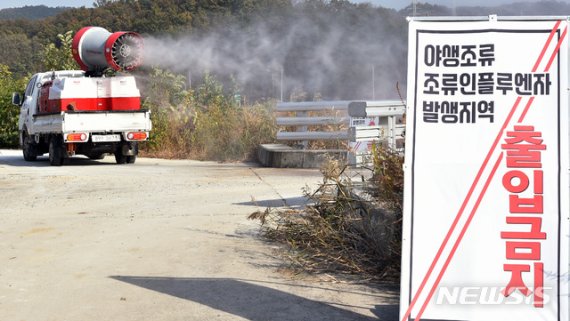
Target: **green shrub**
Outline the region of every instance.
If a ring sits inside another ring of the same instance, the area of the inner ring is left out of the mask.
[[[13,148],[18,146],[19,139],[18,132],[18,124],[19,108],[11,104],[11,97],[13,92],[23,92],[25,80],[24,79],[18,80],[14,78],[12,74],[5,65],[0,65],[0,147],[4,147]]]

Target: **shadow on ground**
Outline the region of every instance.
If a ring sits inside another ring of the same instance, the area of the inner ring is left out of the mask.
[[[161,293],[188,300],[237,316],[254,321],[270,320],[281,321],[298,321],[303,320],[320,321],[331,320],[340,321],[397,320],[397,309],[390,305],[385,308],[379,305],[372,311],[380,318],[378,319],[347,310],[322,302],[312,300],[271,288],[248,282],[243,280],[223,278],[183,278],[161,277],[112,276],[110,278]],[[396,318],[388,318],[388,316],[396,316]]]
[[[280,199],[258,200],[253,200],[249,202],[245,202],[235,203],[235,205],[260,207],[267,208],[271,208],[288,207],[294,209],[301,209],[308,205],[309,201],[306,197],[300,196],[302,197],[295,197]]]
[[[37,160],[29,162],[24,160],[22,155],[4,155],[0,154],[0,165],[3,165],[19,167],[50,167],[48,156],[41,156],[37,158]],[[64,160],[64,166],[79,166],[102,165],[116,165],[113,163],[105,162],[88,159],[80,156],[69,158]]]
[[[389,304],[385,305],[376,305],[374,309],[372,309],[373,314],[376,315],[379,319],[377,320],[392,320],[396,321],[399,320],[399,304]]]

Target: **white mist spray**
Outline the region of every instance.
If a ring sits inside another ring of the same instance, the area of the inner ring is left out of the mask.
[[[233,79],[238,83],[263,92],[263,86],[271,87],[270,98],[279,98],[283,88],[285,101],[296,88],[309,93],[323,94],[322,99],[371,99],[373,94],[378,98],[397,98],[396,82],[405,83],[406,43],[406,23],[404,17],[399,16],[396,12],[367,5],[352,6],[344,12],[321,12],[313,10],[305,14],[299,9],[296,14],[276,17],[266,17],[267,20],[255,22],[245,27],[226,28],[204,34],[194,33],[160,37],[145,37],[145,64],[171,70],[186,75],[200,75],[206,71],[225,79]],[[282,19],[278,23],[271,19]]]

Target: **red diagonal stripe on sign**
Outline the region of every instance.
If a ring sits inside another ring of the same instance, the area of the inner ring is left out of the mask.
[[[565,37],[567,33],[567,26],[563,31],[560,37],[557,45],[554,52],[553,52],[547,65],[545,69],[545,72],[548,72],[554,60],[558,54],[560,48],[562,43],[562,41]]]
[[[487,166],[489,161],[497,146],[504,131],[508,125],[522,98],[518,97],[497,136],[476,176],[460,209],[451,225],[430,266],[410,304],[407,309],[402,321],[406,320],[410,317],[412,310],[423,290],[442,254],[463,213],[481,177]],[[533,68],[533,72],[537,70],[561,22],[557,21],[548,38]],[[433,286],[431,291],[424,303],[420,312],[414,320],[421,321],[421,316],[439,283],[438,280]],[[555,57],[561,44],[563,37],[561,37],[553,55]],[[527,105],[526,109],[527,111],[533,100],[532,98]],[[446,265],[439,274],[442,276],[446,269]],[[453,255],[450,255],[446,261],[450,261]],[[482,200],[483,193],[478,197]],[[467,223],[464,227],[466,231]],[[457,247],[460,244],[456,242]]]
[[[551,56],[547,65],[544,70],[544,72],[548,73],[550,69],[553,62],[555,58],[558,54],[562,41],[566,36],[568,27],[567,28],[566,26],[561,35],[558,43],[554,51]],[[532,104],[534,97],[531,97],[529,102],[525,108],[518,121],[519,123],[523,122],[529,109]],[[535,70],[532,71],[535,72]]]
[[[532,69],[532,72],[536,72],[538,69],[539,65],[543,58],[547,50],[549,45],[554,37],[561,23],[560,19],[559,21],[557,21],[548,38],[546,43],[541,52],[535,64]]]

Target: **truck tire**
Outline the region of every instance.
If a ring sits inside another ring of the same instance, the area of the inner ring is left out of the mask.
[[[115,159],[117,164],[126,164],[127,160],[127,156],[125,156],[121,153],[123,152],[117,151],[119,152],[115,152]]]
[[[61,137],[59,136],[52,136],[49,143],[49,157],[50,165],[55,166],[59,166],[63,165],[64,159],[64,150],[63,141]]]
[[[136,162],[136,158],[138,153],[138,143],[134,142],[129,143],[125,142],[120,144],[114,154],[115,158],[117,164],[133,164]],[[130,155],[124,155],[126,154],[132,154]]]
[[[34,161],[38,158],[37,157],[36,147],[33,140],[28,134],[24,132],[23,135],[23,145],[22,147],[24,160],[27,161]]]

